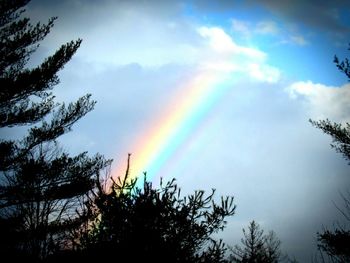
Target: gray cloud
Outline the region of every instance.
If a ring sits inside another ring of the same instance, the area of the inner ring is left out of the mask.
[[[269,10],[274,15],[278,15],[281,19],[294,24],[302,24],[309,27],[331,33],[334,35],[350,34],[350,25],[343,21],[348,19],[348,15],[350,11],[350,3],[346,0],[324,1],[313,0],[307,1],[301,0],[291,1],[269,0],[228,1],[226,0],[210,1],[204,1],[194,0],[194,5],[197,10],[204,12],[224,12],[229,13],[231,10],[236,12],[240,10],[246,12],[253,8],[260,7]]]
[[[323,30],[334,31],[340,33],[350,33],[350,25],[346,25],[340,20],[340,16],[345,16],[341,12],[345,11],[347,15],[350,10],[350,4],[347,0],[329,1],[320,1],[316,0],[306,1],[299,0],[295,1],[288,1],[268,0],[258,1],[252,0],[247,2],[250,4],[258,4],[268,9],[272,12],[276,13],[291,20],[292,22],[297,23],[301,22],[309,26]]]
[[[185,19],[181,19],[181,7],[177,4],[172,2],[138,1],[113,1],[109,0],[101,1],[65,1],[58,6],[57,2],[51,9],[47,3],[43,5],[41,0],[34,1],[28,10],[31,17],[44,21],[57,14],[58,18],[52,31],[41,45],[49,55],[57,48],[57,43],[64,43],[73,39],[82,38],[83,42],[77,55],[95,67],[105,67],[109,65],[120,65],[134,63],[150,66],[157,66],[173,62],[182,63],[193,62],[197,55],[196,50],[192,45],[200,42],[201,38],[196,32],[196,28]]]

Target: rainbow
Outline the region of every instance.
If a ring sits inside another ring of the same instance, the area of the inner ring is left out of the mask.
[[[196,130],[205,119],[208,114],[233,85],[232,80],[227,73],[215,70],[201,69],[190,80],[180,87],[180,91],[169,104],[169,108],[160,116],[156,119],[155,124],[138,139],[132,148],[132,156],[130,164],[130,168],[129,179],[134,179],[141,176],[147,171],[147,179],[163,176],[167,176],[161,172],[180,147],[191,137],[193,137]],[[144,180],[138,180],[139,184]]]

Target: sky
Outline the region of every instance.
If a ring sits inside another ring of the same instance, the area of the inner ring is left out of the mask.
[[[125,172],[127,156],[131,152],[131,177],[138,178],[146,171],[149,179],[157,186],[161,177],[166,181],[175,179],[185,195],[199,189],[209,192],[212,188],[216,188],[216,196],[233,195],[237,206],[236,214],[228,220],[227,228],[218,236],[230,245],[237,244],[242,236],[242,228],[255,219],[265,231],[274,230],[282,242],[282,250],[301,262],[310,262],[316,251],[316,233],[343,220],[335,205],[341,206],[340,194],[348,190],[350,185],[349,168],[346,161],[330,147],[331,139],[309,123],[309,119],[317,120],[328,118],[333,121],[344,123],[350,120],[350,83],[332,62],[335,54],[341,59],[349,57],[350,27],[350,3],[344,0],[322,1],[234,0],[230,1],[188,0],[181,1],[151,0],[147,1],[125,0],[70,0],[54,1],[32,0],[27,7],[27,14],[34,21],[46,22],[52,16],[58,17],[53,28],[31,60],[29,65],[36,65],[68,41],[83,38],[82,45],[72,59],[59,74],[60,84],[53,90],[58,101],[73,101],[89,92],[97,102],[94,110],[79,121],[72,131],[60,139],[61,145],[72,154],[87,151],[91,154],[98,152],[114,160],[111,172],[113,176],[122,176]]]

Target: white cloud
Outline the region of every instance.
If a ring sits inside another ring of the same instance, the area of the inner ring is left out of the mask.
[[[290,85],[287,90],[292,98],[296,99],[300,97],[304,98],[312,118],[321,119],[329,118],[334,121],[341,122],[350,122],[350,84],[346,84],[340,87],[328,86],[322,84],[314,83],[310,81],[299,81],[301,82],[296,82]]]
[[[291,35],[293,36],[288,36],[288,38],[285,38],[278,42],[278,44],[289,45],[291,45],[304,46],[309,44],[309,41],[304,38],[303,36],[299,35]]]
[[[70,3],[65,13],[62,9],[59,14],[61,21],[55,29],[55,35],[42,45],[49,53],[57,47],[57,42],[64,42],[70,39],[74,39],[78,36],[82,38],[83,42],[76,56],[81,61],[93,68],[88,69],[98,72],[103,71],[111,67],[120,66],[136,63],[142,67],[158,68],[168,64],[184,65],[196,68],[213,70],[225,73],[236,72],[245,74],[253,80],[272,82],[277,80],[279,76],[279,71],[266,64],[267,54],[259,49],[239,44],[220,27],[201,27],[178,15],[179,8],[176,4],[150,6],[146,4],[136,5],[127,1],[117,4],[112,1],[106,0],[103,5],[88,5],[81,7]],[[237,19],[236,28],[242,31],[249,29],[247,24]],[[78,17],[72,16],[73,8],[79,8]],[[39,5],[32,15],[43,13]],[[99,23],[91,23],[91,17],[98,17]],[[160,11],[161,15],[155,15]],[[269,27],[266,23],[265,28]]]
[[[208,39],[210,44],[211,48],[219,53],[228,54],[242,54],[246,56],[251,57],[255,59],[265,59],[266,55],[265,53],[259,50],[252,48],[237,45],[228,34],[226,34],[224,30],[218,27],[201,27],[197,30],[201,36]]]
[[[257,24],[255,29],[255,33],[256,32],[260,34],[267,34],[274,35],[278,34],[280,30],[279,29],[277,25],[274,21],[262,21],[258,23]]]
[[[245,21],[234,19],[232,19],[232,29],[235,31],[240,33],[246,37],[250,37],[251,33],[251,27],[249,23]]]
[[[273,83],[278,81],[280,76],[280,71],[276,68],[271,66],[266,63],[267,54],[257,49],[240,45],[237,44],[222,28],[216,27],[201,27],[197,30],[203,38],[207,40],[208,50],[206,50],[206,62],[203,64],[206,68],[220,70],[226,72],[234,72],[245,73],[254,80]]]
[[[290,25],[286,26],[277,24],[275,21],[269,20],[263,20],[256,23],[252,23],[245,21],[236,19],[232,19],[232,30],[240,34],[241,37],[249,39],[253,39],[254,37],[259,35],[268,36],[272,36],[276,39],[278,44],[290,44],[302,46],[309,44],[305,37],[298,33],[296,28]]]
[[[291,42],[298,45],[303,46],[308,44],[308,42],[303,36],[299,35],[294,35],[290,37]]]
[[[270,83],[274,83],[278,81],[280,77],[280,72],[277,68],[267,65],[263,64],[251,63],[248,67],[248,71],[250,76],[257,80]]]

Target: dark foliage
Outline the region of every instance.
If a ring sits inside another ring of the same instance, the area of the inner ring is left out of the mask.
[[[344,229],[338,228],[333,231],[326,230],[322,233],[318,235],[318,246],[320,250],[326,253],[330,257],[333,262],[350,262],[350,231]]]
[[[324,261],[323,253],[325,253],[331,262],[350,262],[350,231],[344,227],[340,226],[331,231],[326,229],[323,233],[317,233],[318,245],[322,258]],[[350,165],[350,126],[349,122],[344,125],[337,123],[333,123],[327,119],[325,120],[316,121],[310,120],[311,124],[317,128],[321,129],[325,133],[331,136],[333,141],[331,145],[337,152],[341,153]],[[334,61],[338,69],[346,75],[349,81],[350,79],[350,66],[348,58],[340,62],[336,55]],[[342,195],[345,204],[344,208],[340,208],[337,206],[338,209],[347,220],[350,221],[350,194],[347,196]]]
[[[135,262],[225,262],[226,246],[220,241],[215,241],[211,236],[224,228],[226,223],[225,218],[234,214],[235,208],[232,197],[221,198],[220,204],[214,203],[214,189],[210,195],[205,195],[203,191],[197,191],[193,194],[182,198],[180,194],[180,190],[174,180],[161,185],[159,189],[153,189],[151,183],[144,180],[143,189],[136,186],[135,181],[127,182],[127,175],[124,180],[112,181],[112,186],[109,190],[101,185],[96,193],[95,198],[90,201],[89,218],[93,219],[90,226],[78,233],[79,241],[79,257],[88,259],[105,260],[109,258],[116,258],[125,254],[128,261]]]
[[[81,44],[81,40],[73,41],[63,45],[51,56],[34,69],[26,66],[31,55],[39,46],[39,42],[45,38],[50,31],[56,18],[51,18],[46,25],[39,23],[32,25],[29,18],[22,18],[23,8],[29,1],[25,0],[0,0],[0,128],[11,128],[21,126],[28,126],[29,130],[25,137],[19,140],[0,140],[0,249],[3,257],[9,256],[13,259],[20,258],[33,259],[44,258],[49,254],[63,246],[67,246],[66,239],[68,232],[77,225],[76,211],[80,206],[86,194],[94,187],[96,174],[101,169],[110,163],[101,156],[88,157],[86,152],[72,158],[60,149],[56,141],[58,137],[71,130],[72,125],[87,113],[93,109],[95,102],[90,100],[89,94],[68,105],[55,103],[52,90],[59,81],[57,74],[72,57]]]
[[[333,142],[331,145],[337,152],[341,153],[344,157],[349,163],[350,165],[350,124],[346,122],[345,127],[341,124],[337,123],[333,123],[329,120],[327,119],[325,120],[316,121],[310,120],[310,121],[315,127],[320,129],[325,133],[331,136],[333,140]]]
[[[339,61],[339,59],[336,55],[334,58],[334,62],[339,70],[345,74],[347,77],[349,81],[350,79],[350,65],[348,57],[341,61]],[[348,50],[350,50],[350,43],[349,46]]]

